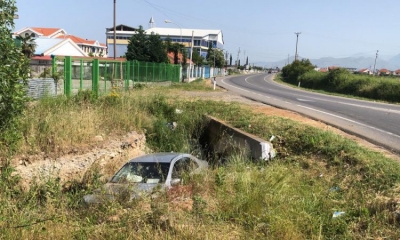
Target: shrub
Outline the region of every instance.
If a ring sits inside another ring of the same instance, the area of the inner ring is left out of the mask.
[[[315,68],[308,59],[303,59],[300,61],[294,61],[290,64],[282,68],[282,76],[285,82],[291,83],[293,84],[297,84],[299,77],[304,74],[308,72],[313,70]]]

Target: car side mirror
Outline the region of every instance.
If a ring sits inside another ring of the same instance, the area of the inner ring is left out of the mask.
[[[178,185],[181,181],[181,179],[177,178],[175,178],[171,180],[171,186]]]

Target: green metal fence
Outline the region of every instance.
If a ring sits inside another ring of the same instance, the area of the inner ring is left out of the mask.
[[[134,61],[100,59],[78,58],[74,58],[69,56],[63,57],[56,56],[52,60],[52,74],[58,73],[64,79],[62,86],[64,94],[68,96],[82,90],[91,90],[99,95],[107,93],[114,87],[122,88],[128,90],[135,83],[150,83],[170,81],[173,82],[180,82],[181,70],[180,65],[167,64],[163,63],[154,63]]]

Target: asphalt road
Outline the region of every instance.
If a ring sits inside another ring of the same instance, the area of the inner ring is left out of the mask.
[[[274,82],[272,74],[250,74],[252,75],[230,76],[217,79],[217,85],[251,99],[273,106],[294,111],[336,127],[344,131],[358,136],[398,154],[400,153],[400,105],[387,104],[326,95],[304,91],[297,87],[290,87]]]

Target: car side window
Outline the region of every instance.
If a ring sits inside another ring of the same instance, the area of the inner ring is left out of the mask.
[[[199,167],[197,163],[193,160],[190,158],[183,158],[175,162],[175,163],[173,167],[172,178],[181,178],[184,173],[188,174],[192,172],[198,168]]]
[[[172,179],[180,178],[182,173],[183,168],[182,164],[183,166],[183,159],[181,159],[176,162],[175,163],[173,167],[172,175]]]

